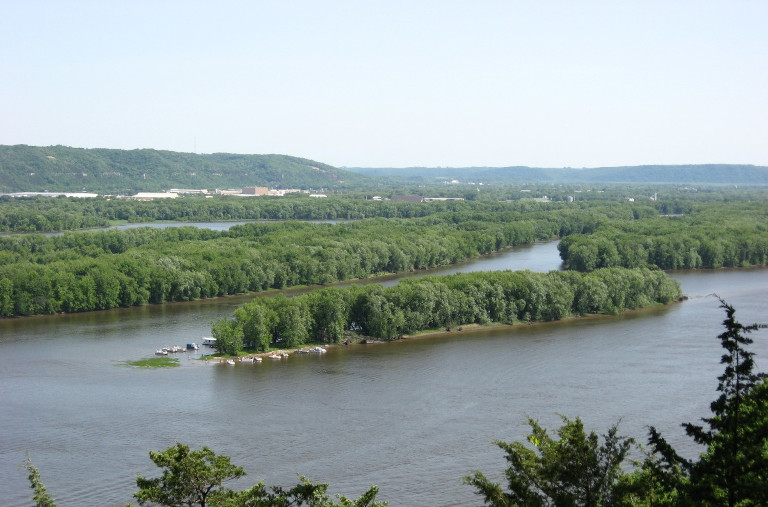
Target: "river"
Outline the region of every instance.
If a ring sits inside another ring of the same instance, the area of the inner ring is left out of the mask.
[[[210,321],[230,314],[247,296],[80,314],[0,320],[0,497],[4,506],[29,506],[31,493],[22,464],[28,451],[58,505],[98,506],[122,505],[132,500],[136,475],[155,476],[158,470],[148,458],[148,451],[165,449],[179,440],[195,448],[206,445],[244,467],[249,476],[232,486],[244,488],[259,480],[286,487],[297,483],[297,473],[330,485],[329,492],[357,496],[373,483],[380,487],[379,498],[395,506],[428,505],[480,505],[480,500],[461,478],[475,468],[499,480],[507,463],[493,440],[521,440],[527,432],[526,416],[533,416],[550,429],[559,425],[559,414],[582,417],[587,427],[601,433],[620,420],[620,433],[645,441],[648,425],[654,425],[689,457],[697,452],[679,426],[683,422],[695,422],[709,414],[709,404],[714,398],[721,351],[717,338],[724,315],[713,292],[735,305],[740,322],[768,321],[768,269],[673,273],[690,299],[682,303],[609,317],[572,319],[566,321],[379,344],[332,348],[324,355],[291,356],[288,360],[230,366],[206,363],[183,355],[179,369],[142,369],[125,366],[125,361],[150,357],[157,347],[196,341],[210,333]],[[518,248],[443,271],[494,269],[557,270],[559,263],[555,242]],[[767,369],[768,331],[754,333],[758,369]]]

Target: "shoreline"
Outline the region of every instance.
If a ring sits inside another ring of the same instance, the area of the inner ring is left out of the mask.
[[[459,334],[470,335],[490,331],[500,331],[566,323],[576,321],[599,320],[639,314],[645,312],[667,308],[673,305],[682,303],[688,299],[685,295],[679,299],[664,305],[657,304],[645,307],[628,309],[616,314],[597,313],[582,315],[573,315],[557,320],[526,322],[519,322],[511,324],[493,323],[484,325],[473,323],[457,326],[449,330],[441,329],[429,330],[411,335],[402,335],[401,337],[389,340],[372,340],[364,337],[361,341],[347,344],[342,343],[332,344],[308,344],[292,350],[279,349],[261,353],[252,353],[237,357],[227,356],[207,356],[219,363],[223,363],[228,359],[232,359],[236,362],[241,362],[243,358],[252,360],[256,357],[266,358],[274,354],[284,354],[289,357],[295,354],[309,354],[311,349],[321,347],[325,349],[343,347],[350,345],[384,345],[409,340],[436,339]]]
[[[412,335],[403,335],[402,338],[375,342],[378,343],[390,343],[408,339],[409,340],[447,336],[459,334],[467,334],[469,335],[489,331],[517,329],[567,323],[578,320],[599,320],[637,314],[648,311],[670,307],[672,305],[679,304],[685,301],[688,297],[684,296],[679,299],[663,305],[659,304],[638,308],[627,309],[617,314],[597,313],[581,315],[571,315],[561,319],[545,321],[519,322],[511,324],[494,323],[485,325],[475,323],[457,326],[456,328],[449,331],[445,330],[434,330]]]

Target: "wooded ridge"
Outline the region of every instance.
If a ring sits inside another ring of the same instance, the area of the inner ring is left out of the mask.
[[[166,190],[173,188],[210,189],[238,189],[249,186],[263,186],[271,188],[329,189],[376,188],[383,186],[453,182],[484,184],[559,183],[600,183],[746,185],[768,185],[768,167],[738,164],[658,165],[589,168],[535,168],[523,166],[444,168],[422,167],[400,168],[339,168],[311,160],[285,155],[251,155],[222,153],[206,154],[187,153],[149,149],[124,150],[96,148],[90,149],[56,146],[0,145],[0,192],[32,192],[36,191],[79,192],[84,191],[102,194],[128,194]]]
[[[471,182],[487,184],[496,183],[521,183],[544,182],[567,183],[646,183],[730,184],[742,185],[747,184],[768,185],[768,167],[762,166],[731,164],[696,164],[692,165],[656,165],[586,168],[581,169],[569,168],[535,168],[523,166],[491,167],[438,168],[426,167],[392,168],[345,168],[351,171],[373,177],[380,177],[404,180],[427,182],[450,181]]]
[[[209,154],[184,153],[149,149],[126,150],[110,149],[88,149],[59,146],[41,147],[22,145],[6,146],[0,145],[0,192],[58,191],[62,192],[85,191],[106,194],[129,194],[141,191],[160,191],[172,188],[219,189],[240,188],[250,186],[264,186],[272,188],[328,188],[368,180],[365,176],[335,168],[319,162],[285,155],[246,155],[221,153]]]

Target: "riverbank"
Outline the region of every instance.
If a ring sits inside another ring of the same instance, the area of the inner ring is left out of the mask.
[[[503,331],[516,330],[523,328],[531,328],[544,326],[565,325],[574,321],[591,321],[606,320],[611,318],[631,316],[638,316],[644,313],[651,312],[669,307],[684,302],[688,298],[684,296],[668,304],[655,304],[640,308],[627,309],[617,314],[600,313],[568,316],[557,320],[522,322],[517,322],[512,324],[494,323],[483,325],[474,323],[458,326],[449,330],[441,329],[428,330],[410,335],[404,335],[400,338],[388,341],[377,341],[372,343],[389,343],[401,340],[406,340],[437,338],[459,334],[465,334],[482,333],[495,330]]]
[[[668,304],[654,304],[640,308],[627,309],[617,314],[598,313],[581,315],[572,315],[556,320],[525,322],[517,322],[512,324],[496,323],[483,324],[471,323],[445,329],[424,330],[413,334],[405,334],[391,340],[382,340],[365,337],[356,341],[334,344],[312,344],[292,350],[286,350],[282,349],[259,353],[251,353],[236,357],[230,356],[208,356],[208,360],[217,363],[225,363],[229,359],[239,362],[252,362],[258,358],[262,360],[276,356],[287,358],[296,354],[310,354],[314,349],[321,348],[325,350],[350,345],[383,345],[395,343],[407,340],[417,340],[438,339],[451,336],[476,334],[480,335],[489,331],[509,332],[509,331],[571,324],[575,321],[588,322],[614,319],[618,317],[640,317],[645,313],[653,313],[681,303],[687,300],[686,295]]]

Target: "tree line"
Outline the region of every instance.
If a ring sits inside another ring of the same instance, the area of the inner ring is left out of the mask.
[[[768,207],[763,203],[728,203],[695,207],[690,214],[679,216],[667,216],[651,217],[639,221],[605,222],[589,235],[572,235],[563,239],[558,246],[562,259],[568,268],[580,271],[587,271],[602,267],[620,266],[627,267],[652,266],[667,270],[730,267],[763,266],[768,265]]]
[[[583,213],[568,209],[555,214],[543,211],[448,211],[410,219],[388,219],[378,218],[332,224],[295,222],[255,223],[235,226],[226,232],[182,226],[164,229],[143,228],[50,235],[18,235],[0,237],[0,317],[86,311],[203,298],[370,277],[377,274],[404,272],[452,264],[509,247],[591,230],[607,214],[615,215],[618,211],[608,207]]]
[[[517,245],[561,237],[560,254],[571,270],[587,271],[602,267],[656,267],[664,269],[754,265],[765,265],[768,257],[768,232],[765,228],[767,210],[759,203],[710,203],[693,206],[688,216],[660,217],[653,206],[628,203],[564,203],[502,202],[382,203],[361,200],[355,203],[356,209],[381,216],[337,223],[269,222],[234,226],[228,232],[184,227],[72,232],[47,236],[39,234],[0,236],[0,317],[86,311],[211,297],[363,278],[378,274],[404,272],[452,264]],[[300,200],[279,202],[276,208],[294,216],[313,210],[353,211],[353,204]]]
[[[557,320],[570,316],[597,313],[618,313],[626,309],[672,302],[681,296],[679,284],[661,271],[645,269],[606,268],[587,273],[563,272],[536,273],[528,271],[480,272],[404,280],[392,287],[385,288],[379,285],[354,286],[347,288],[329,287],[290,298],[283,296],[257,298],[239,307],[230,319],[223,318],[214,323],[212,330],[220,353],[236,355],[244,350],[265,351],[271,348],[295,348],[310,342],[337,343],[360,336],[386,340],[426,330],[442,330],[470,324],[484,325]]]
[[[30,197],[0,196],[0,233],[51,232],[106,226],[115,221],[138,223],[154,221],[293,220],[356,220],[368,218],[414,218],[449,212],[516,212],[525,213],[541,211],[549,212],[567,208],[563,203],[540,203],[529,200],[516,202],[482,201],[443,201],[424,203],[390,200],[372,200],[362,193],[356,198],[331,197],[324,199],[315,199],[301,193],[283,197],[264,196],[249,198],[226,196],[205,197],[187,196],[174,199],[160,199],[152,201],[140,201],[120,199],[60,197],[54,198],[38,196]],[[579,203],[568,208],[581,210],[592,206],[586,203]]]

